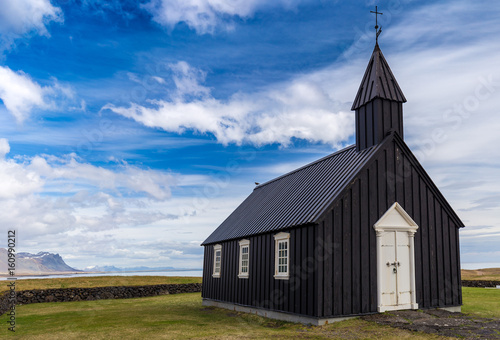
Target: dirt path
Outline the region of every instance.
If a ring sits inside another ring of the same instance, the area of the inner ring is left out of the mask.
[[[500,319],[493,319],[474,317],[459,313],[453,313],[442,310],[436,310],[412,311],[397,311],[371,315],[361,318],[365,320],[408,330],[425,332],[450,337],[470,339],[500,339]]]

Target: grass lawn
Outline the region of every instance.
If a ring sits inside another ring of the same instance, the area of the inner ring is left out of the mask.
[[[463,301],[462,312],[464,313],[468,313],[482,317],[491,317],[500,318],[500,289],[475,288],[469,287],[463,287],[462,290]]]
[[[201,277],[177,277],[155,276],[103,276],[99,277],[79,277],[65,278],[43,279],[20,279],[16,281],[16,291],[39,289],[70,288],[86,288],[112,286],[138,286],[145,285],[168,284],[195,283],[201,283],[202,279]],[[7,291],[7,281],[0,281],[0,292]]]
[[[200,293],[189,293],[137,299],[105,300],[87,302],[49,303],[25,305],[17,308],[17,324],[15,334],[7,330],[6,315],[0,317],[0,338],[19,337],[26,339],[176,339],[196,338],[201,339],[288,339],[293,338],[316,339],[328,338],[365,339],[443,339],[436,336],[414,333],[355,319],[319,327],[310,327],[302,325],[266,319],[258,316],[202,306]]]

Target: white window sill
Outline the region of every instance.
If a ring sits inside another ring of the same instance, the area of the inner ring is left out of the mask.
[[[220,274],[213,274],[212,277],[215,278],[220,278]]]
[[[280,280],[287,280],[289,279],[289,275],[274,275],[274,278]]]
[[[249,275],[247,274],[240,274],[239,273],[238,278],[243,279],[248,279],[249,277]]]

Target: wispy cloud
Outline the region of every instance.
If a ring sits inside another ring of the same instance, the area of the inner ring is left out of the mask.
[[[16,72],[7,67],[0,66],[0,98],[7,109],[16,119],[19,124],[28,118],[32,111],[36,109],[43,110],[51,109],[58,110],[59,102],[74,98],[74,93],[69,87],[61,85],[55,78],[52,86],[41,86],[27,74],[21,71]]]
[[[177,185],[176,175],[169,172],[149,169],[142,169],[123,162],[113,169],[108,169],[80,161],[73,154],[62,157],[46,155],[39,155],[32,157],[0,158],[0,178],[3,184],[3,189],[0,193],[0,200],[21,198],[45,191],[70,196],[77,194],[81,191],[96,193],[103,192],[116,197],[129,196],[141,196],[156,200],[164,200],[171,197],[171,186]],[[11,150],[7,140],[0,138],[0,152],[3,157]],[[188,176],[182,176],[182,182],[192,183]],[[200,181],[199,176],[195,176],[194,182]]]
[[[111,190],[116,193],[125,195],[130,192],[146,194],[150,198],[162,200],[170,197],[170,186],[176,184],[175,177],[167,172],[158,171],[147,169],[142,169],[129,165],[125,163],[120,165],[114,170],[107,169],[78,161],[76,155],[72,154],[63,158],[51,156],[36,156],[30,159],[27,164],[23,167],[35,173],[37,177],[52,182],[57,181],[62,182],[69,181],[76,190],[87,185],[90,185],[100,189],[106,189]]]
[[[133,102],[129,107],[118,107],[109,103],[102,109],[108,109],[116,113],[135,120],[149,127],[158,127],[166,131],[181,133],[186,130],[192,130],[196,132],[213,134],[218,141],[223,144],[234,143],[238,144],[247,143],[258,145],[278,143],[287,146],[294,137],[314,142],[320,142],[337,145],[349,138],[354,131],[353,118],[351,113],[341,110],[341,105],[330,97],[321,85],[309,79],[299,78],[287,84],[282,84],[254,93],[237,93],[226,100],[220,100],[212,97],[210,89],[201,84],[206,74],[182,61],[170,66],[174,72],[173,79],[176,85],[176,90],[171,92],[169,100],[151,100],[148,107]]]
[[[39,35],[50,36],[47,27],[51,22],[63,22],[63,14],[60,8],[52,5],[50,0],[18,0],[14,1],[6,0],[0,0],[0,44],[2,49],[6,49],[10,48],[16,39],[26,36],[35,35]]]
[[[56,249],[57,253],[74,252],[77,243],[78,252],[88,253],[96,243],[101,246],[94,238],[104,237],[101,233],[111,233],[115,230],[129,229],[128,234],[132,243],[137,242],[131,234],[140,233],[137,228],[150,228],[154,225],[168,224],[173,221],[178,225],[182,225],[180,219],[185,211],[178,208],[180,204],[194,211],[198,208],[192,204],[190,197],[175,203],[171,201],[171,187],[198,185],[208,180],[201,175],[179,175],[164,171],[138,168],[122,161],[117,165],[108,169],[90,164],[74,155],[68,155],[61,157],[43,154],[32,157],[21,156],[9,157],[10,145],[6,139],[0,139],[0,181],[4,184],[0,193],[0,214],[3,225],[18,230],[22,238],[22,248],[33,247],[40,249]],[[134,258],[138,253],[119,246],[119,241],[109,245],[111,253],[121,254]],[[62,240],[69,245],[58,244],[56,248],[48,235],[58,235],[58,243]],[[154,234],[156,226],[149,235]]]
[[[142,7],[152,15],[154,21],[161,25],[171,29],[178,23],[183,22],[200,34],[214,33],[218,27],[226,30],[231,29],[233,25],[232,19],[236,17],[245,19],[252,16],[257,10],[276,7],[282,7],[288,9],[294,8],[305,0],[276,0],[272,1],[258,0],[151,0]]]

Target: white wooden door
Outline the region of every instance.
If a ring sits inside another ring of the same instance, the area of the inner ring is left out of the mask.
[[[382,216],[373,226],[376,232],[377,241],[377,281],[378,311],[382,312],[390,310],[407,309],[418,309],[418,304],[416,300],[414,242],[414,236],[418,229],[418,225],[412,219],[396,201]]]
[[[397,247],[396,251],[397,271],[397,283],[398,305],[406,305],[411,303],[411,289],[410,282],[411,278],[410,273],[410,246],[409,241],[408,232],[401,232],[397,231],[399,232],[395,232],[396,236],[396,241]]]
[[[383,263],[382,278],[381,301],[383,306],[389,306],[406,308],[411,302],[411,287],[410,264],[410,244],[408,232],[392,231],[387,231],[381,236],[380,251]]]

